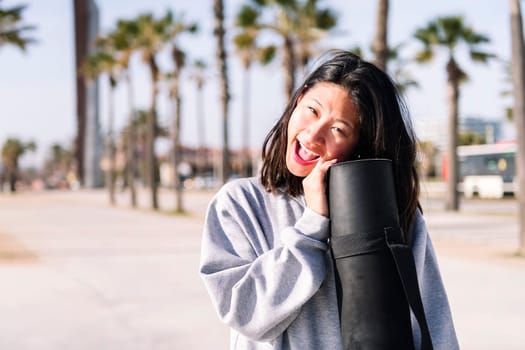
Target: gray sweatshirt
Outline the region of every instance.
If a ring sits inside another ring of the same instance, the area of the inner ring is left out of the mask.
[[[208,206],[203,235],[200,268],[200,272],[215,308],[221,320],[231,328],[231,349],[261,349],[340,350],[342,346],[333,266],[328,250],[329,220],[306,207],[303,197],[294,198],[282,192],[268,193],[257,178],[233,180],[220,189]],[[412,227],[410,244],[414,255],[423,302],[430,331],[435,349],[459,349],[448,302],[439,272],[435,254],[422,216],[419,212]],[[413,327],[417,347],[420,338],[416,322]]]

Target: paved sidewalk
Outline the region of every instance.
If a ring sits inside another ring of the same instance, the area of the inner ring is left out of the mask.
[[[19,244],[37,254],[39,258],[0,262],[0,349],[19,350],[71,350],[227,349],[228,334],[215,315],[198,275],[198,265],[202,210],[187,217],[178,217],[141,210],[134,211],[126,208],[110,208],[106,203],[105,193],[57,193],[21,194],[14,197],[0,195],[0,232],[15,238]],[[209,199],[208,194],[199,201],[199,195],[191,203],[197,207]]]
[[[185,195],[189,215],[182,216],[154,213],[146,209],[148,198],[140,197],[143,209],[133,210],[127,206],[127,194],[119,194],[119,207],[111,208],[107,203],[107,194],[101,191],[22,193],[15,196],[0,193],[0,349],[19,350],[71,350],[228,349],[228,331],[217,319],[197,273],[202,222],[205,208],[211,196],[210,192],[192,192]],[[444,281],[447,288],[462,349],[525,349],[525,301],[525,259],[512,256],[517,243],[517,222],[513,215],[489,215],[472,212],[453,214],[434,209],[426,212],[426,218],[438,255]],[[163,192],[160,203],[162,208],[170,208],[175,196]]]

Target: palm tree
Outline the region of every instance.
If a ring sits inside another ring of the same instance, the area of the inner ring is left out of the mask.
[[[460,42],[465,44],[473,61],[485,63],[495,55],[482,51],[479,47],[480,44],[489,42],[489,38],[484,35],[477,33],[470,27],[465,24],[462,17],[456,16],[450,17],[441,17],[434,20],[416,31],[415,38],[423,44],[423,49],[419,51],[416,57],[417,61],[422,63],[430,61],[435,56],[437,48],[442,48],[446,50],[448,55],[448,59],[446,67],[447,75],[447,94],[449,110],[448,113],[449,124],[448,163],[448,169],[446,209],[457,211],[459,207],[457,187],[458,180],[457,157],[456,150],[458,143],[458,135],[457,131],[458,117],[459,85],[463,81],[468,77],[457,62],[455,56]]]
[[[61,144],[56,143],[51,145],[50,152],[50,157],[49,162],[51,167],[55,170],[65,173],[68,171],[71,166],[71,162],[73,161],[73,153],[68,149],[62,146]]]
[[[137,117],[129,121],[127,125],[122,130],[123,146],[127,154],[129,154],[129,147],[133,147],[136,151],[134,157],[134,163],[137,169],[135,170],[143,182],[147,182],[148,178],[147,169],[149,161],[147,158],[146,151],[148,142],[149,126],[149,111],[145,110],[136,110],[131,113]],[[157,124],[155,128],[155,133],[158,137],[169,138],[169,129],[162,127]],[[133,143],[129,144],[131,139],[128,134],[131,130],[135,135],[133,139]]]
[[[251,176],[250,170],[252,162],[249,150],[251,117],[250,108],[251,87],[250,76],[250,70],[253,62],[255,61],[265,65],[271,62],[275,55],[276,47],[272,45],[260,47],[256,46],[256,32],[249,28],[243,30],[234,37],[234,44],[236,48],[236,54],[240,57],[243,68],[242,108],[242,115],[243,127],[241,128],[243,144],[243,157],[242,176]]]
[[[196,162],[197,166],[197,174],[202,176],[207,163],[206,148],[206,127],[204,119],[204,113],[203,108],[204,104],[203,95],[203,89],[205,82],[205,70],[207,66],[204,60],[198,59],[193,63],[192,70],[191,79],[195,81],[196,87],[196,120],[198,135],[198,154]]]
[[[182,181],[178,170],[181,163],[181,146],[180,142],[181,124],[181,110],[180,81],[181,73],[185,65],[185,53],[180,47],[177,42],[178,37],[185,33],[196,33],[198,26],[194,23],[185,23],[182,17],[174,19],[170,11],[164,19],[168,22],[166,28],[166,39],[171,42],[171,51],[174,68],[171,78],[170,96],[174,104],[173,135],[173,164],[174,184],[176,195],[175,210],[178,214],[185,212],[183,201],[183,190]]]
[[[74,152],[72,151],[72,147],[69,148],[57,143],[53,143],[50,148],[48,155],[44,163],[42,174],[48,183],[56,184],[66,182],[72,188],[76,188],[76,176],[74,170]]]
[[[32,44],[36,42],[33,38],[26,36],[27,33],[33,31],[36,27],[29,25],[24,25],[20,23],[24,10],[28,7],[25,5],[20,5],[6,9],[0,8],[0,49],[5,45],[13,45],[25,52],[27,45]]]
[[[519,214],[520,225],[519,229],[520,245],[520,253],[525,256],[525,150],[525,58],[522,18],[520,4],[519,0],[510,0],[510,6],[512,46],[512,65],[514,92],[514,109],[513,118],[515,122],[517,131],[517,144],[516,165],[518,180],[518,191]]]
[[[19,160],[22,155],[28,151],[36,151],[36,144],[32,141],[25,143],[16,138],[8,138],[3,145],[2,150],[2,160],[5,174],[9,183],[11,193],[12,192],[16,192],[16,182],[18,178],[19,166]]]
[[[258,34],[264,31],[270,31],[278,35],[282,41],[281,53],[284,72],[285,90],[287,98],[290,98],[293,93],[295,82],[295,73],[297,60],[296,57],[296,52],[292,36],[293,32],[292,18],[294,9],[291,5],[295,5],[295,0],[290,2],[275,0],[265,0],[263,1],[251,0],[249,4],[243,5],[237,15],[236,25],[247,30],[251,30]],[[266,22],[264,16],[264,12],[269,12],[275,15],[270,21]]]
[[[334,12],[328,8],[318,8],[319,0],[308,0],[302,3],[298,2],[295,10],[294,27],[295,34],[294,35],[298,61],[297,62],[298,68],[304,73],[305,68],[311,59],[317,52],[315,44],[325,37],[330,30],[336,26],[337,18]]]
[[[126,142],[128,146],[126,150],[126,182],[130,190],[131,207],[137,207],[137,197],[135,184],[137,175],[136,154],[136,138],[135,121],[136,119],[133,86],[129,69],[129,62],[138,45],[136,40],[139,28],[137,22],[132,20],[119,20],[115,30],[109,34],[117,54],[115,58],[118,63],[121,75],[122,75],[127,87],[127,94],[129,119],[128,123],[129,129],[126,135],[128,139]]]
[[[285,90],[288,100],[292,96],[295,85],[295,76],[296,68],[305,66],[312,54],[314,44],[321,39],[324,34],[336,25],[336,16],[327,8],[322,9],[318,8],[318,0],[251,0],[249,4],[243,6],[238,13],[236,22],[237,26],[254,31],[258,34],[264,31],[270,31],[279,36],[282,42],[281,52],[283,59],[283,66],[285,74]]]
[[[142,54],[142,60],[147,64],[150,71],[151,93],[151,98],[149,111],[148,124],[147,158],[148,160],[148,181],[151,191],[151,203],[152,209],[156,210],[159,208],[158,201],[158,168],[155,151],[155,147],[157,118],[157,104],[158,84],[160,77],[160,73],[156,57],[156,54],[163,48],[166,43],[166,29],[168,22],[165,18],[155,19],[152,14],[141,14],[136,21],[138,26],[137,45]]]
[[[90,79],[95,79],[102,74],[107,74],[110,89],[108,101],[108,125],[106,145],[106,154],[108,161],[108,168],[106,171],[106,181],[109,193],[110,204],[115,206],[115,153],[115,148],[113,131],[115,115],[114,110],[114,93],[117,83],[118,66],[114,56],[114,49],[110,37],[102,37],[97,40],[98,51],[95,54],[88,56],[83,66],[82,71],[83,75]]]
[[[387,72],[387,64],[389,56],[388,39],[387,41],[388,33],[388,24],[389,0],[379,0],[378,5],[375,37],[372,44],[372,50],[375,56],[374,64],[383,70],[383,71]]]
[[[230,99],[228,75],[227,59],[225,44],[224,11],[224,4],[222,0],[214,0],[213,4],[214,18],[214,35],[216,40],[217,46],[216,56],[220,78],[221,109],[223,126],[223,143],[222,158],[220,168],[220,179],[223,184],[226,183],[230,173],[229,139],[228,129],[229,109],[229,103]]]

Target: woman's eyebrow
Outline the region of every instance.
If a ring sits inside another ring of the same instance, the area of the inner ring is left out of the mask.
[[[314,97],[312,97],[312,100],[316,103],[322,108],[324,108],[323,104],[317,99]]]
[[[338,118],[337,120],[336,118],[336,122],[339,122],[344,124],[350,128],[354,128],[353,127],[352,123],[351,123],[345,119]]]

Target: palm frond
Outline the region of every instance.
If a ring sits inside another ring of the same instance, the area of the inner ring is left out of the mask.
[[[0,9],[0,47],[4,45],[13,45],[24,51],[29,44],[33,44],[37,42],[35,39],[27,36],[28,32],[34,31],[36,27],[31,25],[25,25],[21,24],[23,11],[28,7],[25,5],[21,5],[5,9]]]
[[[275,57],[277,49],[276,46],[272,45],[268,45],[268,46],[261,47],[257,52],[257,56],[258,60],[262,65],[266,65],[270,63]]]
[[[494,54],[489,53],[480,51],[471,50],[469,53],[472,60],[477,62],[486,63],[491,59],[496,58],[496,55]]]
[[[243,5],[240,10],[236,17],[236,21],[235,22],[236,26],[243,27],[249,27],[256,26],[258,22],[257,22],[260,15],[260,13],[257,8],[247,5]]]
[[[434,53],[433,50],[429,49],[425,49],[418,52],[417,51],[415,58],[417,62],[423,63],[431,61],[434,57]]]

